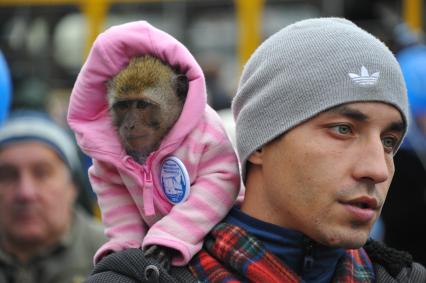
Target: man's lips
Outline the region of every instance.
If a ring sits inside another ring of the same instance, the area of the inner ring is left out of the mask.
[[[356,198],[345,201],[342,201],[342,203],[350,205],[352,205],[365,209],[371,209],[375,210],[379,208],[379,203],[376,198],[367,196],[362,196]]]
[[[340,202],[345,208],[353,218],[361,222],[368,222],[372,220],[380,207],[379,203],[376,198],[371,197],[367,196],[362,196],[353,199],[341,201]]]

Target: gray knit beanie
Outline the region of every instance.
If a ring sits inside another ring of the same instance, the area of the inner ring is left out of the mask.
[[[405,84],[399,65],[391,51],[379,40],[350,21],[340,18],[318,18],[300,21],[286,27],[270,37],[254,52],[244,68],[236,95],[232,104],[233,115],[236,122],[236,145],[241,165],[243,181],[245,179],[247,158],[255,151],[270,141],[292,128],[323,111],[341,104],[350,102],[371,101],[385,102],[395,107],[400,111],[406,125],[408,124],[408,105]]]

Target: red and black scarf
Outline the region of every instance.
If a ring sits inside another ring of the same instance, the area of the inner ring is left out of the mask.
[[[264,282],[273,283],[284,282],[288,283],[297,282],[303,282],[303,280],[274,255],[265,249],[261,243],[255,238],[247,234],[245,230],[237,226],[225,223],[221,223],[215,227],[205,240],[204,246],[203,250],[194,257],[190,264],[190,269],[196,278],[202,282],[225,282],[229,283],[234,282]],[[332,282],[345,283],[343,282],[360,283],[374,282],[375,275],[372,264],[363,248],[355,250],[347,250],[345,254],[339,262],[334,276]]]

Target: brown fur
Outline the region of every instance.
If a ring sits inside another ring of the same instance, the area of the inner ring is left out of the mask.
[[[148,154],[157,149],[163,138],[173,126],[179,117],[184,104],[188,87],[188,82],[186,76],[176,74],[173,69],[156,58],[151,56],[145,56],[141,57],[136,57],[131,59],[128,66],[119,72],[111,81],[108,86],[108,96],[110,111],[115,128],[116,127],[122,143],[127,153],[139,162],[143,164]]]

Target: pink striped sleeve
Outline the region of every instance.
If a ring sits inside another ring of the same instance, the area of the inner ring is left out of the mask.
[[[105,226],[105,233],[109,240],[97,252],[93,261],[96,263],[104,256],[111,252],[122,250],[128,248],[137,248],[141,247],[141,240],[146,232],[146,227],[141,218],[139,212],[126,187],[122,182],[121,177],[117,170],[112,166],[102,162],[94,160],[93,164],[89,170],[89,176],[93,189],[96,193],[102,217],[102,221]]]
[[[174,206],[168,214],[152,226],[143,242],[143,247],[155,244],[173,248],[179,251],[180,255],[172,260],[174,265],[185,265],[201,248],[203,239],[207,234],[218,222],[224,218],[235,202],[239,192],[240,179],[237,158],[230,142],[224,133],[221,134],[221,139],[218,139],[217,129],[212,133],[205,133],[205,136],[210,136],[209,142],[206,146],[199,160],[198,169],[198,175],[195,181],[192,185],[190,195],[186,202]]]

